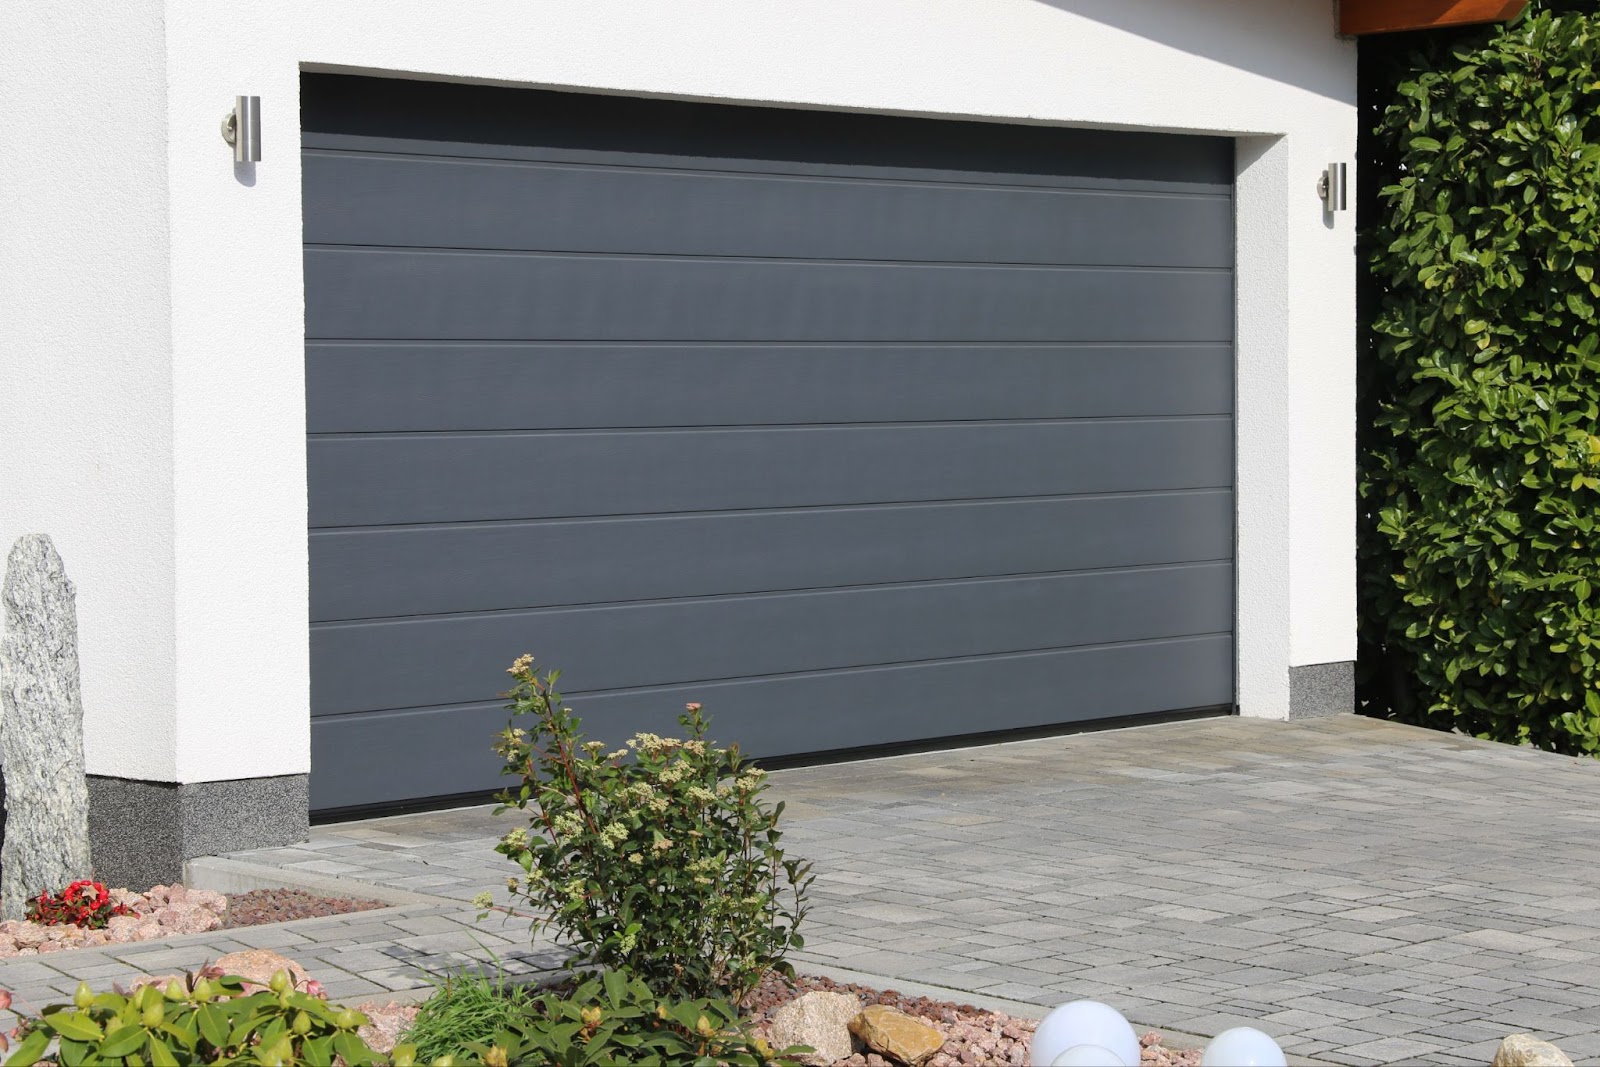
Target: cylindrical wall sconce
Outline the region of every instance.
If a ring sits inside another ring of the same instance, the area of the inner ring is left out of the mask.
[[[1330,214],[1345,211],[1347,207],[1347,164],[1342,162],[1329,164],[1320,179],[1318,185],[1319,194],[1323,202],[1325,211]]]
[[[240,96],[236,97],[235,108],[225,116],[222,122],[222,136],[227,143],[232,146],[236,163],[257,162],[261,160],[260,96]]]

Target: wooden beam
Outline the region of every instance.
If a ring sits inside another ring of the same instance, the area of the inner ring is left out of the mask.
[[[1518,15],[1526,6],[1528,0],[1339,0],[1340,33],[1351,36],[1506,21]]]

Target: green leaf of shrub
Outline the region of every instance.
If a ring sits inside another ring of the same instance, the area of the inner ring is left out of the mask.
[[[62,1011],[42,1016],[42,1021],[52,1030],[64,1038],[86,1042],[99,1041],[103,1036],[103,1029],[89,1017],[76,1011]]]
[[[124,1057],[138,1048],[145,1041],[146,1033],[142,1026],[134,1025],[125,1025],[109,1033],[100,1045],[99,1055],[115,1058]]]

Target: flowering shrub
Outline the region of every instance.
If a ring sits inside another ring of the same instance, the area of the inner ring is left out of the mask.
[[[726,995],[739,1004],[770,970],[793,974],[784,956],[804,944],[796,929],[805,914],[810,865],[783,858],[778,823],[784,806],[763,803],[764,772],[744,767],[737,748],[718,749],[704,739],[707,723],[696,703],[679,720],[689,737],[683,740],[641,733],[615,752],[599,741],[583,741],[577,720],[554,689],[558,673],[537,676],[527,655],[510,667],[512,722],[494,745],[505,761],[503,773],[522,778],[522,785],[500,793],[501,809],[531,810],[532,834],[518,827],[496,847],[526,872],[507,884],[546,917],[540,922],[573,948],[567,964],[623,970],[641,978],[656,996],[689,999]]]
[[[58,894],[44,892],[28,905],[26,919],[45,925],[73,925],[88,929],[103,929],[112,916],[134,914],[126,905],[111,902],[109,890],[103,883],[86,879],[73,882]]]

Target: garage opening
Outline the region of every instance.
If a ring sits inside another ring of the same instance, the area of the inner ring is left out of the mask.
[[[523,651],[564,672],[563,688],[590,735],[616,744],[639,729],[668,734],[686,701],[704,702],[717,739],[774,758],[1225,707],[1234,703],[1233,146],[1227,139],[1059,129],[310,74],[302,82],[314,810],[353,809],[496,789],[505,667]]]

